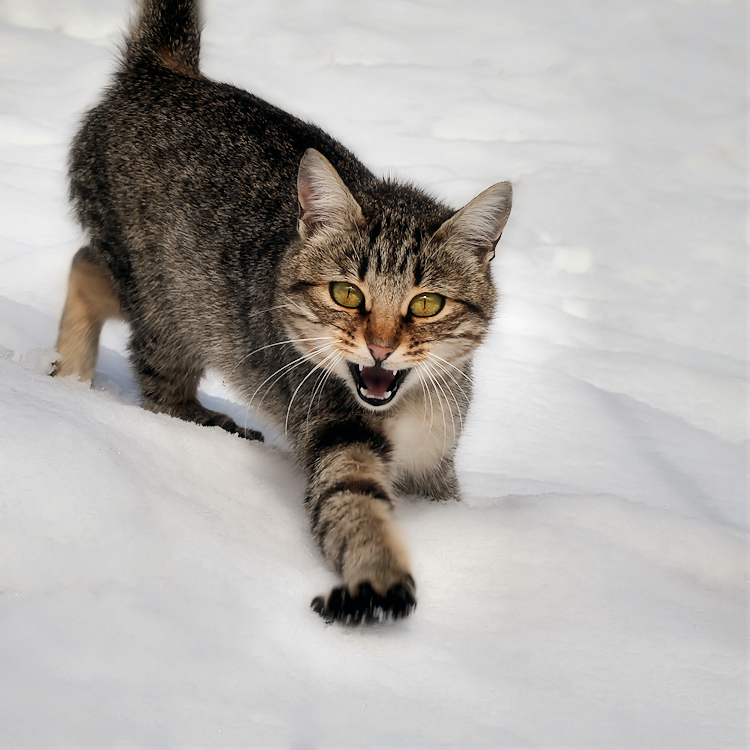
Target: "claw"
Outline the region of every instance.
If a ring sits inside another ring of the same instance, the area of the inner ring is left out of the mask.
[[[396,584],[383,595],[378,594],[368,582],[360,584],[355,594],[350,594],[348,588],[343,586],[334,588],[326,598],[319,596],[314,598],[311,604],[312,609],[329,623],[336,621],[349,625],[355,625],[401,619],[409,615],[416,606],[415,585],[412,577],[408,574],[403,582]]]

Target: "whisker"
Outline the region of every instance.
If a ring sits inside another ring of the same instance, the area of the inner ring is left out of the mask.
[[[425,406],[428,399],[429,400],[430,412],[430,422],[424,439],[422,443],[415,453],[417,453],[425,447],[429,436],[433,429],[434,425],[434,405],[431,391],[426,385],[423,375],[419,368],[416,368],[415,370],[425,397]],[[427,412],[425,408],[423,415],[423,420],[422,424],[424,427]]]
[[[446,375],[452,379],[454,383],[459,389],[463,395],[465,400],[465,404],[469,403],[468,397],[461,387],[447,371],[441,372],[439,369],[436,374],[445,386],[448,392],[452,398],[455,405],[459,421],[461,431],[463,431],[463,423],[462,410],[455,393],[450,384],[445,378]]]
[[[418,368],[416,370],[420,385],[422,389],[424,400],[425,408],[427,404],[428,397],[430,401],[430,406],[432,407],[431,395],[426,388],[421,374]],[[424,427],[425,425],[427,414],[426,407],[423,411],[423,419],[421,427]],[[432,421],[431,423],[428,432],[430,432],[432,427]]]
[[[313,394],[308,410],[307,420],[309,425],[310,410],[314,404],[314,400],[319,400],[323,392],[323,390],[328,380],[334,372],[336,367],[345,357],[339,352],[332,362],[327,368],[321,379],[317,388],[316,387],[317,393]]]
[[[441,393],[450,414],[454,441],[457,439],[457,434],[455,420],[453,410],[450,405],[447,394],[442,386],[435,376],[433,368],[429,363],[425,363],[424,369],[429,376],[431,381]],[[444,453],[447,446],[447,431],[444,436]],[[443,420],[445,416],[445,412],[443,410]],[[440,402],[442,410],[442,398]]]
[[[229,373],[230,377],[242,363],[250,357],[258,353],[267,349],[288,344],[300,343],[304,342],[326,340],[333,340],[333,337],[329,336],[324,336],[320,337],[312,337],[306,338],[290,339],[270,344],[260,347],[245,355],[238,361]]]
[[[438,362],[429,364],[436,367],[442,374],[449,378],[452,382],[461,392],[467,406],[470,402],[470,397],[464,390],[453,374],[450,372],[442,365]],[[450,390],[449,384],[443,379],[443,381]]]
[[[309,372],[300,382],[292,395],[288,405],[285,423],[285,434],[288,434],[288,428],[289,418],[294,400],[297,394],[307,380],[319,369],[325,369],[326,362],[330,359],[335,358],[338,353],[335,351],[330,353]]]
[[[312,408],[316,395],[321,387],[322,384],[330,373],[330,369],[325,367],[318,375],[309,400],[307,412],[305,418],[305,427],[309,435],[310,425],[310,417]],[[335,368],[335,362],[331,365]]]
[[[249,405],[251,404],[260,390],[268,381],[273,380],[266,390],[266,393],[285,373],[294,369],[305,362],[310,360],[318,354],[333,346],[333,343],[321,346],[306,353],[291,362],[286,364],[279,368],[267,378],[258,386],[249,400]],[[265,398],[265,394],[260,402],[261,404]]]
[[[474,383],[473,377],[466,373],[458,367],[449,361],[441,357],[430,351],[427,353],[429,357],[438,360],[444,364],[454,369],[459,373],[471,383]]]
[[[309,420],[312,407],[316,398],[319,398],[326,383],[331,374],[333,374],[335,368],[344,357],[340,352],[336,352],[337,357],[321,374],[311,395],[306,420],[309,424]]]
[[[310,311],[298,303],[293,300],[289,299],[289,301],[287,305],[283,305],[280,307],[289,306],[293,306],[302,311],[308,314],[309,314]]]
[[[423,362],[420,369],[428,380],[429,384],[436,389],[435,392],[441,411],[443,428],[443,454],[447,449],[447,431],[445,428],[445,407],[443,401],[449,406],[446,395],[433,375],[432,370],[428,362]],[[449,409],[452,422],[453,418],[452,409]],[[455,423],[453,427],[455,435]],[[439,390],[442,394],[442,398],[439,392]],[[427,389],[432,391],[432,388]]]

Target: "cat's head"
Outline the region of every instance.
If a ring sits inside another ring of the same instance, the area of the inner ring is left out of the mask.
[[[319,366],[321,376],[329,372],[345,381],[363,407],[380,411],[395,403],[407,389],[423,387],[445,392],[460,380],[458,368],[486,335],[496,299],[488,268],[511,208],[511,185],[506,182],[493,185],[455,214],[409,186],[383,183],[381,197],[362,208],[327,159],[311,148],[301,160],[298,179],[300,243],[282,272],[282,318],[300,353]]]

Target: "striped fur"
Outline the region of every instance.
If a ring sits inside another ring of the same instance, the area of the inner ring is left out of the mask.
[[[286,432],[308,477],[306,503],[314,536],[326,560],[341,577],[341,585],[312,604],[324,618],[352,622],[407,616],[417,601],[406,551],[392,517],[397,493],[417,493],[441,500],[459,496],[453,457],[471,396],[471,355],[486,335],[496,300],[488,266],[511,207],[510,184],[497,183],[457,212],[410,185],[375,177],[351,152],[324,132],[237,88],[207,80],[199,70],[198,4],[189,0],[145,0],[118,72],[99,105],[88,113],[70,151],[70,191],[76,214],[90,240],[74,262],[58,343],[57,373],[92,377],[99,331],[105,318],[121,314],[129,324],[131,360],[146,408],[262,440],[262,436],[201,405],[197,397],[198,382],[207,369],[219,370],[252,407],[260,408]]]

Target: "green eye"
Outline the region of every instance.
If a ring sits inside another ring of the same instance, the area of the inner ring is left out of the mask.
[[[420,294],[413,298],[409,306],[409,310],[414,316],[421,317],[431,317],[437,314],[442,310],[445,303],[445,298],[441,295],[429,292]]]
[[[353,309],[358,308],[364,301],[364,293],[356,286],[347,282],[332,282],[330,285],[330,293],[333,300],[339,305],[346,308]]]

